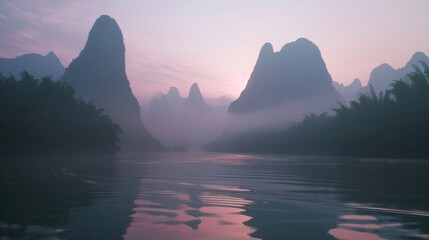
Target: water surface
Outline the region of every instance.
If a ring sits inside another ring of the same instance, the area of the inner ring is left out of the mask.
[[[77,157],[61,158],[1,159],[0,239],[211,239],[233,240],[238,239],[367,239],[371,240],[388,239],[429,239],[429,162],[425,161],[278,155],[251,155],[194,153],[170,154],[121,155],[114,157]]]

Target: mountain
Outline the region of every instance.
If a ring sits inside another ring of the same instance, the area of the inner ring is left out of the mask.
[[[377,92],[380,92],[389,89],[391,84],[396,80],[399,80],[403,78],[408,74],[414,71],[414,66],[422,67],[420,61],[422,61],[429,65],[429,57],[425,53],[421,52],[416,52],[406,64],[405,66],[401,68],[395,69],[387,63],[383,63],[372,70],[367,85],[363,87],[361,82],[359,79],[355,79],[350,85],[345,85],[337,82],[333,82],[335,88],[344,98],[348,102],[352,100],[356,100],[359,96],[359,95],[370,91],[369,85],[372,85]]]
[[[183,146],[183,138],[182,119],[183,111],[186,99],[182,97],[176,87],[170,87],[167,93],[154,98],[151,102],[145,114],[144,123],[153,135],[168,147],[175,148]]]
[[[185,98],[181,96],[179,91],[178,91],[177,87],[170,87],[165,97],[172,116],[173,120],[178,121],[182,116],[186,100]]]
[[[210,107],[206,104],[201,92],[197,83],[193,83],[191,86],[188,97],[185,104],[185,114],[190,112],[192,111],[193,112],[206,113],[211,111]]]
[[[274,53],[273,46],[269,43],[264,44],[259,53],[258,59],[245,88],[237,99],[230,104],[224,130],[221,137],[222,138],[239,134],[249,131],[274,131],[283,129],[294,122],[301,121],[304,115],[311,113],[318,114],[326,112],[330,113],[331,109],[344,101],[342,97],[333,86],[331,77],[327,70],[325,63],[317,46],[304,37],[283,46],[280,51]]]
[[[201,92],[197,83],[193,83],[189,91],[189,94],[185,104],[183,115],[183,129],[185,130],[184,139],[185,144],[188,149],[199,149],[201,145],[209,141],[213,140],[220,131],[219,122],[218,118],[211,109],[206,103]]]
[[[342,101],[342,97],[333,87],[331,77],[327,70],[325,63],[317,46],[307,39],[302,38],[287,44],[278,52],[274,52],[271,43],[266,43],[260,51],[258,59],[250,78],[245,88],[238,99],[231,103],[229,107],[229,112],[238,114],[251,112],[268,109],[293,102],[309,100],[308,105],[315,103],[319,104],[323,103],[321,107],[325,110],[329,110],[330,107],[335,106],[337,101]]]
[[[65,69],[64,67],[54,52],[50,51],[45,57],[39,54],[33,53],[22,55],[15,58],[0,58],[0,72],[5,76],[12,74],[15,78],[19,78],[22,71],[26,71],[30,74],[37,78],[48,76],[52,76],[52,80],[59,80],[63,74]]]
[[[414,65],[421,67],[420,60],[428,64],[429,64],[429,57],[425,53],[421,52],[416,52],[406,64],[403,68],[395,69],[387,63],[382,64],[374,69],[372,71],[367,85],[366,90],[369,90],[369,86],[372,85],[376,91],[383,91],[388,89],[393,81],[402,79],[409,73],[414,72]]]
[[[166,95],[161,96],[161,97],[153,99],[149,107],[147,114],[148,118],[152,119],[154,124],[160,125],[158,124],[166,125],[165,123],[169,124],[171,123],[173,119],[170,107]]]
[[[389,88],[390,83],[396,78],[398,74],[397,73],[389,64],[385,63],[384,63],[375,68],[371,71],[370,77],[368,82],[368,86],[372,85],[376,91],[383,91]]]
[[[125,70],[125,48],[122,34],[118,25],[115,20],[105,14],[97,19],[89,33],[88,39],[84,48],[76,59],[74,59],[65,72],[62,80],[67,82],[74,87],[76,91],[76,95],[87,101],[92,101],[97,106],[105,109],[112,119],[120,125],[123,131],[121,139],[121,148],[125,151],[139,152],[144,151],[158,151],[163,149],[162,145],[154,138],[150,134],[141,121],[139,105],[131,90],[129,82]]]
[[[342,95],[346,102],[348,102],[352,100],[356,100],[361,92],[363,87],[361,82],[360,79],[356,78],[348,85],[344,85],[344,84],[333,81],[333,85],[337,92],[338,92]]]
[[[222,122],[218,116],[207,104],[203,96],[197,83],[193,83],[191,87],[187,98],[183,98],[176,87],[171,87],[166,94],[153,99],[148,108],[145,115],[144,121],[149,130],[165,145],[173,149],[199,149],[201,145],[214,139],[220,133],[222,126]]]

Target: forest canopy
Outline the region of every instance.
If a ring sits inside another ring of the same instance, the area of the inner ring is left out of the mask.
[[[249,132],[233,138],[218,140],[205,146],[206,150],[217,151],[242,152],[302,154],[318,154],[375,157],[414,158],[429,158],[429,66],[421,61],[422,68],[415,65],[415,72],[410,73],[403,79],[394,81],[389,89],[378,94],[371,85],[370,91],[360,96],[357,101],[352,101],[347,105],[341,105],[333,110],[335,114],[331,117],[327,114],[318,115],[309,114],[300,122],[292,125],[283,131],[269,133],[265,132]]]
[[[19,80],[12,76],[6,77],[0,75],[0,155],[44,155],[67,154],[115,154],[119,149],[119,135],[121,131],[120,127],[109,118],[102,109],[98,109],[93,103],[87,103],[80,99],[76,98],[74,89],[66,83],[59,81],[54,81],[49,77],[37,79],[23,71]]]

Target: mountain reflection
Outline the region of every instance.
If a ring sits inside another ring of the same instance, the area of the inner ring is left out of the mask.
[[[234,186],[215,184],[210,184],[210,178],[222,173],[219,168],[215,169],[203,165],[210,164],[210,160],[205,164],[198,163],[191,168],[180,166],[174,171],[164,164],[148,167],[147,173],[141,180],[141,188],[136,200],[132,222],[125,235],[124,239],[210,239],[219,239],[220,234],[223,239],[254,239],[249,235],[255,230],[243,224],[251,218],[243,214],[245,206],[253,202],[234,194],[235,193],[246,192],[250,190]],[[165,173],[169,173],[166,181]],[[185,158],[183,164],[187,165]],[[193,173],[187,171],[195,171]]]
[[[1,208],[0,221],[0,239],[31,239],[35,238],[52,239],[59,239],[55,236],[66,234],[68,230],[66,226],[71,220],[72,209],[89,207],[97,201],[107,197],[116,173],[114,159],[110,157],[104,158],[18,158],[2,159],[1,166],[1,177],[0,188],[1,192],[0,203]],[[105,192],[104,196],[96,193]]]
[[[135,201],[131,222],[124,239],[211,239],[265,239],[269,240],[284,239],[342,239],[346,240],[363,239],[377,240],[386,239],[426,239],[428,218],[427,210],[428,191],[424,180],[429,167],[428,163],[418,162],[408,165],[406,161],[399,161],[303,156],[207,154],[195,154],[165,155],[162,160],[145,164],[145,174],[140,176],[140,189]]]
[[[241,155],[198,153],[118,155],[117,159],[76,158],[51,162],[2,163],[0,231],[0,239],[166,239],[224,239],[229,240],[256,239],[273,240],[294,239],[343,240],[366,239],[374,240],[387,239],[429,239],[429,191],[427,187],[429,163],[423,161],[340,158],[308,156],[274,155]]]

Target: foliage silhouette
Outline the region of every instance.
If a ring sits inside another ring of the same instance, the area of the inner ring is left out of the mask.
[[[48,76],[37,80],[26,72],[22,72],[20,81],[11,76],[7,77],[0,76],[0,155],[22,155],[85,154],[114,154],[119,150],[118,143],[118,135],[121,131],[118,125],[111,120],[109,116],[105,114],[103,109],[98,109],[91,103],[86,103],[82,100],[74,97],[75,92],[71,86],[63,82],[54,82]]]
[[[330,116],[324,114],[317,116],[313,114],[308,115],[301,121],[280,132],[269,133],[253,132],[227,139],[221,139],[206,145],[205,150],[241,152],[260,152],[306,154],[320,154],[354,156],[375,157],[429,158],[429,66],[421,61],[422,69],[414,65],[415,71],[407,75],[404,79],[395,81],[387,91],[377,94],[371,86],[370,92],[361,95],[357,101],[351,101],[348,107],[340,104],[339,108],[333,109],[336,115]]]

